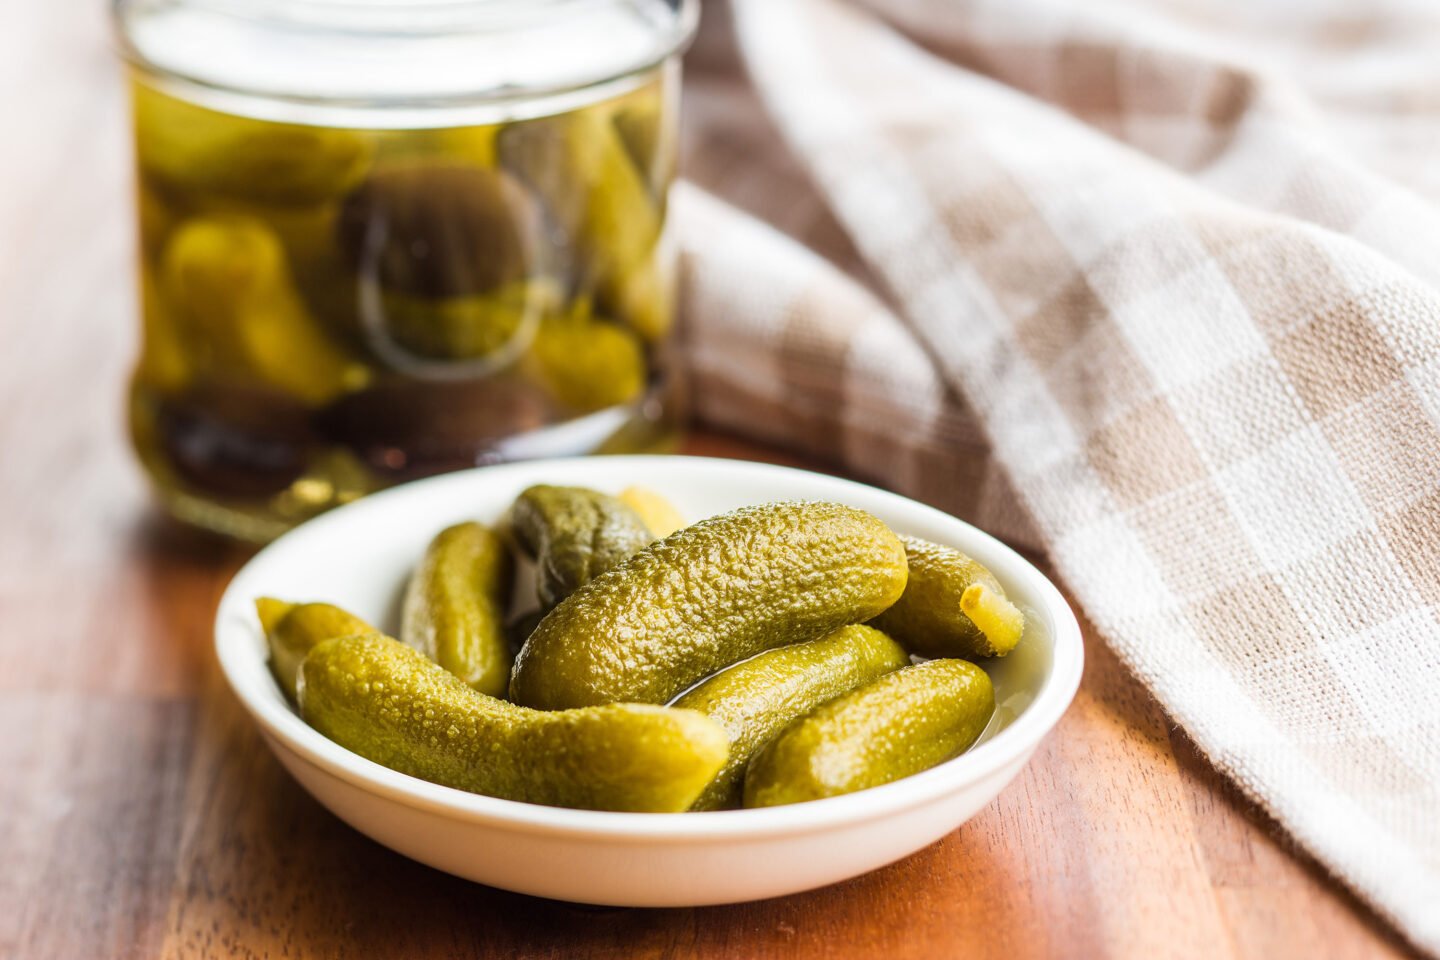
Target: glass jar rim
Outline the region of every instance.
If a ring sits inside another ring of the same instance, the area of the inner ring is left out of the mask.
[[[369,33],[423,34],[460,28],[503,28],[536,22],[563,12],[565,8],[599,7],[616,0],[181,0],[186,4],[234,17],[290,26],[313,26],[348,32]],[[144,4],[147,0],[116,0],[116,7],[130,7]]]
[[[134,66],[153,75],[228,94],[250,95],[257,92],[247,86],[211,79],[165,63],[143,51],[133,38],[130,19],[154,8],[188,6],[229,18],[300,31],[324,31],[373,40],[393,37],[398,40],[447,36],[460,31],[497,34],[546,22],[567,13],[621,6],[640,11],[636,0],[112,0],[112,16],[122,55]],[[482,88],[419,98],[395,98],[397,105],[422,106],[433,103],[496,102],[576,93],[649,71],[685,49],[698,27],[699,0],[656,0],[655,5],[672,11],[663,25],[654,15],[656,40],[645,54],[618,67],[552,84],[534,84],[519,88]],[[354,98],[296,91],[265,90],[263,96],[303,104],[348,104]]]

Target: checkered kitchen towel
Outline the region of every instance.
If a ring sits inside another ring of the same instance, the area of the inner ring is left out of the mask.
[[[1092,622],[1211,758],[1343,880],[1425,949],[1440,954],[1440,210],[1440,15],[1434,3],[1086,0],[736,0],[715,4],[689,67],[689,183],[676,196],[690,342],[701,416],[759,437],[805,447],[1045,552]]]

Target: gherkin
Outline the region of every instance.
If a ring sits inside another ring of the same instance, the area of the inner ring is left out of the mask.
[[[433,539],[409,583],[403,605],[401,640],[429,657],[481,693],[502,696],[507,686],[511,658],[504,626],[504,611],[510,597],[514,566],[507,546],[498,534],[478,522],[466,522],[446,528]]]
[[[254,602],[270,654],[270,668],[278,683],[292,703],[296,701],[296,682],[300,665],[313,647],[326,640],[351,634],[373,632],[374,628],[363,620],[330,603],[293,603],[270,597],[261,597]]]
[[[551,608],[575,590],[630,557],[654,539],[642,520],[632,509],[614,497],[586,488],[545,485],[535,485],[522,492],[511,509],[511,525],[521,546],[537,563],[537,592],[544,608]]]
[[[649,546],[573,592],[542,620],[517,657],[511,683],[511,699],[531,706],[552,709],[620,701],[664,703],[708,675],[764,650],[813,639],[841,626],[870,619],[889,607],[903,592],[907,574],[903,546],[893,532],[874,516],[834,502],[789,502],[750,507],[699,522]]]
[[[939,659],[900,669],[819,707],[789,725],[751,760],[744,781],[744,806],[749,807],[781,805],[835,796],[882,785],[926,770],[965,751],[979,739],[995,710],[994,688],[985,672],[967,660]]]
[[[722,671],[679,697],[673,705],[698,710],[722,723],[730,737],[730,759],[695,804],[693,809],[715,809],[740,805],[744,773],[750,758],[787,724],[822,703],[909,664],[909,657],[891,638],[870,627],[851,624],[815,640],[768,651]]]
[[[511,800],[588,809],[645,812],[685,811],[726,760],[726,735],[716,722],[695,711],[637,704],[617,704],[567,711],[534,711],[479,693],[414,649],[376,633],[325,641],[307,656],[301,669],[300,704],[303,719],[339,745],[391,769],[447,786]]]
[[[876,619],[873,625],[889,633],[914,653],[929,657],[959,657],[969,659],[1007,655],[1019,641],[1024,629],[1024,614],[1007,599],[1003,588],[987,568],[959,550],[913,537],[903,537],[910,577],[901,599]]]

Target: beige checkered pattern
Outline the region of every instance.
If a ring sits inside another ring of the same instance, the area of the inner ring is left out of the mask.
[[[1424,949],[1440,955],[1440,209],[1440,10],[1427,3],[972,0],[713,0],[690,69],[689,183],[675,198],[686,267],[688,335],[701,416],[760,438],[803,447],[1045,552],[1094,624],[1208,754],[1334,872]]]

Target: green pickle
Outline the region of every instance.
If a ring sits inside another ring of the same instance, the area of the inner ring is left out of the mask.
[[[897,670],[817,708],[789,725],[751,760],[744,781],[745,807],[773,806],[826,798],[878,786],[924,771],[964,752],[979,739],[995,710],[994,688],[984,670],[964,660],[940,659]]]
[[[643,344],[625,327],[597,320],[558,318],[540,325],[531,349],[538,378],[561,404],[579,412],[590,412],[632,402],[644,392],[647,377],[647,369]]]
[[[512,589],[513,563],[506,543],[493,530],[475,521],[447,527],[432,540],[422,561],[411,577],[403,603],[401,639],[480,692],[492,696],[504,695],[508,682],[511,659],[504,623],[504,611]]]
[[[321,642],[335,637],[374,632],[374,628],[359,618],[336,606],[326,603],[293,603],[270,597],[256,599],[256,611],[270,651],[270,668],[277,682],[292,703],[296,702],[296,682],[301,663],[311,650]]]
[[[306,722],[341,746],[392,769],[446,786],[510,800],[584,809],[645,812],[678,812],[686,810],[727,760],[726,732],[714,721],[695,711],[640,704],[616,704],[564,711],[535,711],[481,694],[415,650],[377,633],[331,639],[315,647],[301,664],[300,711]]]
[[[909,566],[909,582],[900,600],[872,622],[875,626],[891,634],[913,652],[931,658],[957,657],[969,659],[1007,655],[1019,641],[1024,631],[1024,614],[1008,600],[1002,587],[987,568],[960,551],[912,537],[903,537]]]
[[[650,543],[655,538],[636,512],[614,497],[585,488],[537,485],[522,492],[511,509],[511,526],[522,548],[537,562],[537,593],[543,608],[551,608],[578,588],[616,566]]]
[[[664,208],[648,186],[645,169],[637,163],[611,116],[604,111],[581,111],[559,117],[511,125],[500,132],[496,145],[500,163],[536,190],[550,217],[569,240],[576,271],[594,280],[600,303],[648,340],[660,339],[669,330],[672,306],[659,295],[665,265],[659,264]]]
[[[404,479],[525,456],[652,452],[672,447],[684,407],[669,338],[674,308],[673,267],[661,238],[676,149],[673,72],[656,68],[624,93],[556,114],[503,121],[499,111],[479,111],[488,122],[417,128],[391,126],[397,114],[376,106],[374,127],[325,126],[336,116],[321,105],[286,105],[286,122],[232,114],[182,97],[142,71],[133,75],[143,347],[131,384],[132,439],[164,505],[183,520],[242,538],[263,541],[323,510]]]
[[[340,196],[358,183],[368,169],[374,148],[369,138],[358,132],[256,120],[211,110],[169,95],[139,81],[132,86],[138,160],[141,172],[186,193],[192,191],[227,195],[262,204],[304,204]]]
[[[523,281],[515,281],[482,295],[439,298],[422,298],[389,293],[381,299],[384,324],[379,336],[392,342],[402,350],[419,357],[459,360],[489,357],[516,343],[531,318],[538,322],[546,301],[544,289]]]
[[[665,703],[711,673],[765,650],[817,638],[841,626],[871,619],[894,603],[904,589],[907,573],[903,544],[881,521],[864,512],[832,502],[785,502],[745,508],[699,522],[653,544],[577,589],[546,615],[517,657],[510,686],[513,701],[550,710],[620,701]]]
[[[821,704],[911,663],[908,656],[898,644],[875,628],[852,624],[818,639],[764,652],[717,674],[675,700],[673,706],[698,710],[721,723],[730,738],[730,756],[725,766],[692,807],[701,810],[740,806],[745,768],[752,757],[787,724]]]
[[[383,290],[419,297],[452,297],[482,294],[526,278],[535,266],[539,210],[534,200],[505,172],[438,160],[411,162],[377,169],[344,201],[336,233],[341,247],[359,274],[372,277]]]
[[[309,314],[290,280],[279,239],[258,219],[237,217],[195,218],[177,230],[166,247],[162,268],[162,286],[198,365],[218,381],[230,380],[273,387],[311,406],[321,406],[348,389],[364,386],[369,373],[336,345]]]

